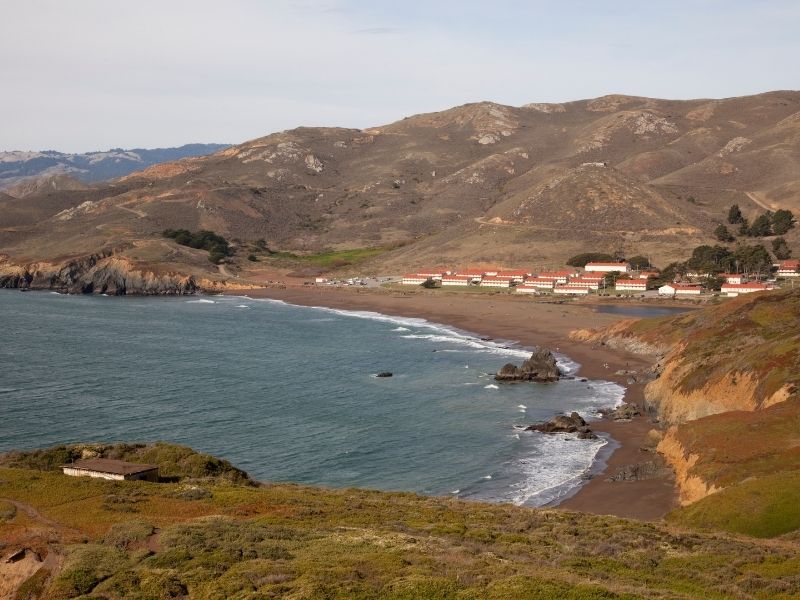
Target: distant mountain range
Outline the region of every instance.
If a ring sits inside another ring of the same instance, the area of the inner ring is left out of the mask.
[[[0,152],[0,189],[6,189],[34,177],[66,175],[85,183],[91,183],[121,177],[156,164],[191,157],[207,155],[227,147],[227,144],[189,144],[172,148],[140,149],[127,149],[115,148],[110,150],[77,154],[64,153],[51,150],[31,152],[21,151]]]

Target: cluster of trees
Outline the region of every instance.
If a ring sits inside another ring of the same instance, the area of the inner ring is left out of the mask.
[[[774,212],[768,211],[758,216],[750,223],[742,213],[738,205],[734,203],[729,210],[727,220],[730,225],[738,225],[738,235],[753,237],[764,237],[774,235],[782,236],[794,227],[794,214],[788,210],[780,209]],[[727,243],[736,239],[726,225],[720,224],[715,230],[714,234],[719,241]]]
[[[172,239],[178,244],[192,248],[205,250],[209,252],[209,259],[212,263],[217,264],[221,263],[226,257],[231,256],[233,252],[228,242],[225,238],[207,230],[202,230],[194,232],[184,229],[165,229],[162,236]]]
[[[585,267],[587,263],[594,262],[628,262],[632,268],[637,270],[642,269],[652,268],[649,258],[644,256],[638,255],[625,260],[623,253],[618,252],[614,254],[601,253],[597,252],[590,252],[576,255],[572,257],[567,261],[567,265],[581,268]]]
[[[675,262],[668,265],[662,270],[660,276],[653,282],[656,287],[672,281],[678,276],[684,275],[691,271],[710,274],[708,285],[713,289],[717,289],[725,281],[714,275],[725,272],[745,272],[755,274],[764,274],[769,273],[772,267],[772,259],[769,252],[762,244],[755,245],[741,245],[733,250],[723,246],[702,245],[694,248],[691,257],[683,262]]]

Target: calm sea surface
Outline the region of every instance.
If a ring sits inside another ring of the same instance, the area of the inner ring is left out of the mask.
[[[171,441],[229,459],[258,479],[410,491],[536,505],[547,503],[574,488],[605,441],[578,441],[567,435],[547,436],[515,428],[573,409],[588,417],[621,399],[623,390],[616,383],[567,380],[554,384],[495,385],[490,375],[508,361],[520,362],[528,354],[521,348],[483,341],[459,331],[420,320],[290,305],[232,297],[158,298],[111,298],[0,290],[0,327],[5,341],[0,346],[0,451],[84,441]],[[393,371],[393,378],[374,378],[375,372]],[[572,371],[578,366],[564,358],[561,366]]]

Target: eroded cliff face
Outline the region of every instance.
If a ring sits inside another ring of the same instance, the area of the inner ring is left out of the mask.
[[[71,293],[122,295],[130,294],[143,295],[178,295],[191,294],[203,291],[211,292],[229,289],[225,282],[171,272],[159,272],[136,265],[126,258],[117,256],[110,250],[60,263],[38,262],[22,265],[0,261],[0,288],[11,288],[53,290]]]
[[[715,486],[711,485],[698,476],[692,473],[692,468],[699,459],[699,455],[689,451],[682,445],[677,436],[677,426],[671,426],[657,447],[657,451],[664,456],[667,462],[674,470],[679,493],[679,501],[683,506],[697,501],[719,490]]]

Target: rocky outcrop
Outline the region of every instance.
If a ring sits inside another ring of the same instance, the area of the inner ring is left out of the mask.
[[[561,374],[554,356],[550,351],[545,348],[538,348],[529,359],[525,360],[519,368],[511,363],[505,364],[495,376],[495,380],[500,381],[523,381],[546,382],[554,382],[558,380]]]
[[[0,263],[0,288],[53,290],[69,293],[93,293],[113,295],[175,295],[192,294],[202,290],[219,291],[226,288],[224,283],[204,279],[199,281],[195,277],[176,273],[160,273],[139,267],[127,259],[115,256],[112,251],[106,251],[61,263],[38,262],[24,265]]]
[[[646,356],[655,356],[662,355],[671,349],[671,344],[667,343],[661,344],[645,341],[634,335],[630,331],[630,326],[640,319],[624,319],[608,327],[600,329],[580,329],[572,331],[569,336],[571,340],[594,344],[603,345],[616,350],[620,350]]]
[[[637,406],[629,403],[624,403],[619,406],[610,410],[601,410],[605,417],[615,420],[629,420],[641,414],[641,412]]]
[[[533,424],[526,427],[524,431],[538,431],[542,433],[577,433],[579,439],[596,439],[597,437],[587,425],[584,419],[577,412],[573,412],[569,415],[558,415],[549,421]]]

